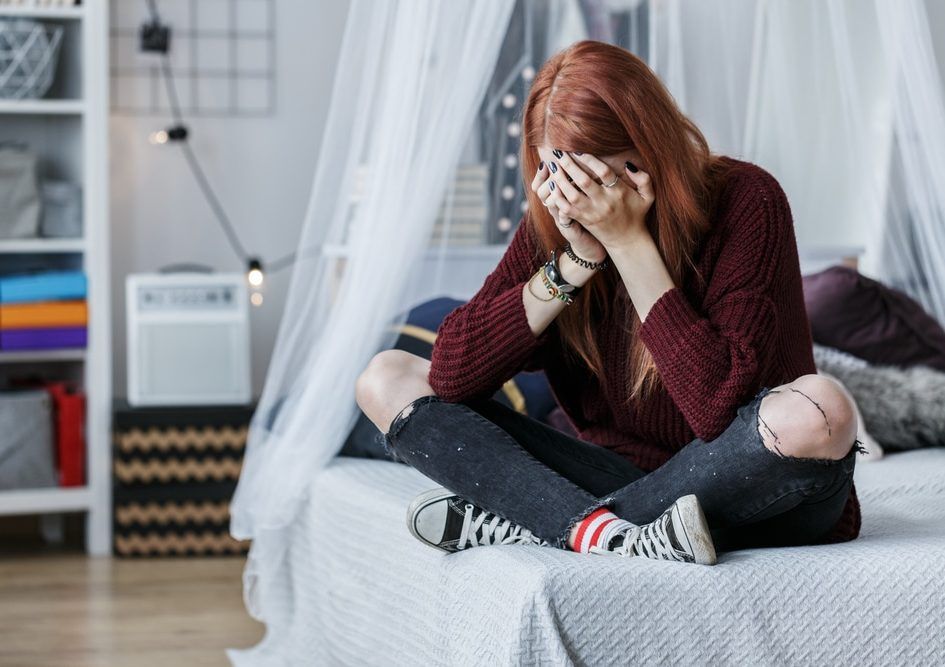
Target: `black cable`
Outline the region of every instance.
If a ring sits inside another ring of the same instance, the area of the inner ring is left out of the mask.
[[[244,262],[248,262],[252,257],[242,244],[236,231],[219,198],[214,191],[185,134],[178,142],[193,176],[234,252]],[[182,110],[178,95],[168,52],[160,54],[161,76],[164,81],[169,106],[174,124],[179,127],[185,126]],[[263,266],[267,272],[274,273],[293,264],[297,254],[293,252]],[[156,0],[145,0],[153,22],[160,23]]]
[[[155,0],[145,0],[152,22],[156,23],[160,23],[160,17],[157,8]]]
[[[222,228],[233,250],[242,261],[248,261],[250,256],[240,241],[236,232],[221,202],[214,192],[186,137],[179,144],[194,178],[202,192],[207,202]],[[161,70],[164,81],[173,120],[176,125],[184,125],[183,116],[170,64],[168,54],[161,54]]]
[[[266,270],[270,272],[277,272],[289,266],[295,262],[297,258],[296,253],[292,252],[282,257],[267,263],[265,266]]]

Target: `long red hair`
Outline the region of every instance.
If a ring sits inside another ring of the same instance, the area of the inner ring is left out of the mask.
[[[645,219],[675,284],[681,286],[688,271],[703,281],[691,257],[698,243],[710,226],[710,215],[729,164],[720,156],[711,153],[706,139],[694,123],[681,112],[671,94],[645,62],[621,47],[594,40],[581,40],[552,56],[536,74],[522,112],[523,139],[519,150],[528,208],[522,224],[532,224],[543,262],[552,250],[566,243],[550,213],[530,187],[540,159],[536,148],[541,145],[604,156],[635,148],[639,153],[651,178],[656,198]],[[574,363],[579,357],[598,379],[604,374],[595,328],[607,309],[613,307],[621,277],[612,264],[588,281],[580,298],[563,310],[556,320],[563,347]],[[631,349],[628,358],[627,387],[628,401],[653,391],[660,383],[658,371],[648,350],[636,334],[641,322],[634,309],[630,330]]]

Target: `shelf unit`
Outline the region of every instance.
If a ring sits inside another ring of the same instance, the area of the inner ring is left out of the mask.
[[[86,482],[85,486],[0,491],[0,515],[26,514],[49,515],[84,512],[86,551],[97,556],[111,553],[111,465],[110,442],[111,402],[111,360],[108,210],[108,47],[107,1],[87,0],[82,6],[57,8],[17,6],[0,8],[0,18],[30,18],[63,26],[64,31],[55,83],[45,99],[32,100],[0,100],[0,139],[26,142],[39,155],[41,175],[72,180],[82,185],[83,237],[74,239],[46,238],[0,240],[0,265],[5,273],[37,265],[84,270],[87,278],[88,346],[82,349],[0,352],[0,375],[5,377],[30,368],[44,375],[78,380],[86,395],[85,437],[86,445]]]

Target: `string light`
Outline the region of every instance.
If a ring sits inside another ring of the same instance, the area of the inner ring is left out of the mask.
[[[264,281],[264,274],[261,262],[256,258],[251,258],[248,263],[247,278],[248,283],[253,287],[260,287]]]
[[[171,29],[161,22],[154,0],[148,0],[148,7],[151,18],[150,22],[141,28],[141,47],[143,51],[157,53],[160,57],[160,73],[164,83],[173,123],[170,127],[152,132],[148,137],[152,145],[164,145],[172,142],[178,144],[194,179],[235,254],[242,260],[247,262],[247,281],[252,288],[260,288],[265,278],[261,261],[247,252],[221,202],[212,188],[189,142],[189,128],[185,125],[168,54]],[[295,262],[297,255],[293,252],[268,262],[269,272],[281,271]],[[262,305],[263,295],[255,290],[249,298],[254,306]]]
[[[503,107],[508,109],[514,107],[517,101],[517,97],[513,94],[509,93],[503,97],[502,102]]]

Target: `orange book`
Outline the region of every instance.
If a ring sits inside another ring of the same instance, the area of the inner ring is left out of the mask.
[[[57,327],[74,327],[87,325],[87,306],[85,300],[72,300],[68,301],[49,301],[29,303],[21,303],[0,305],[0,329],[11,329]]]

